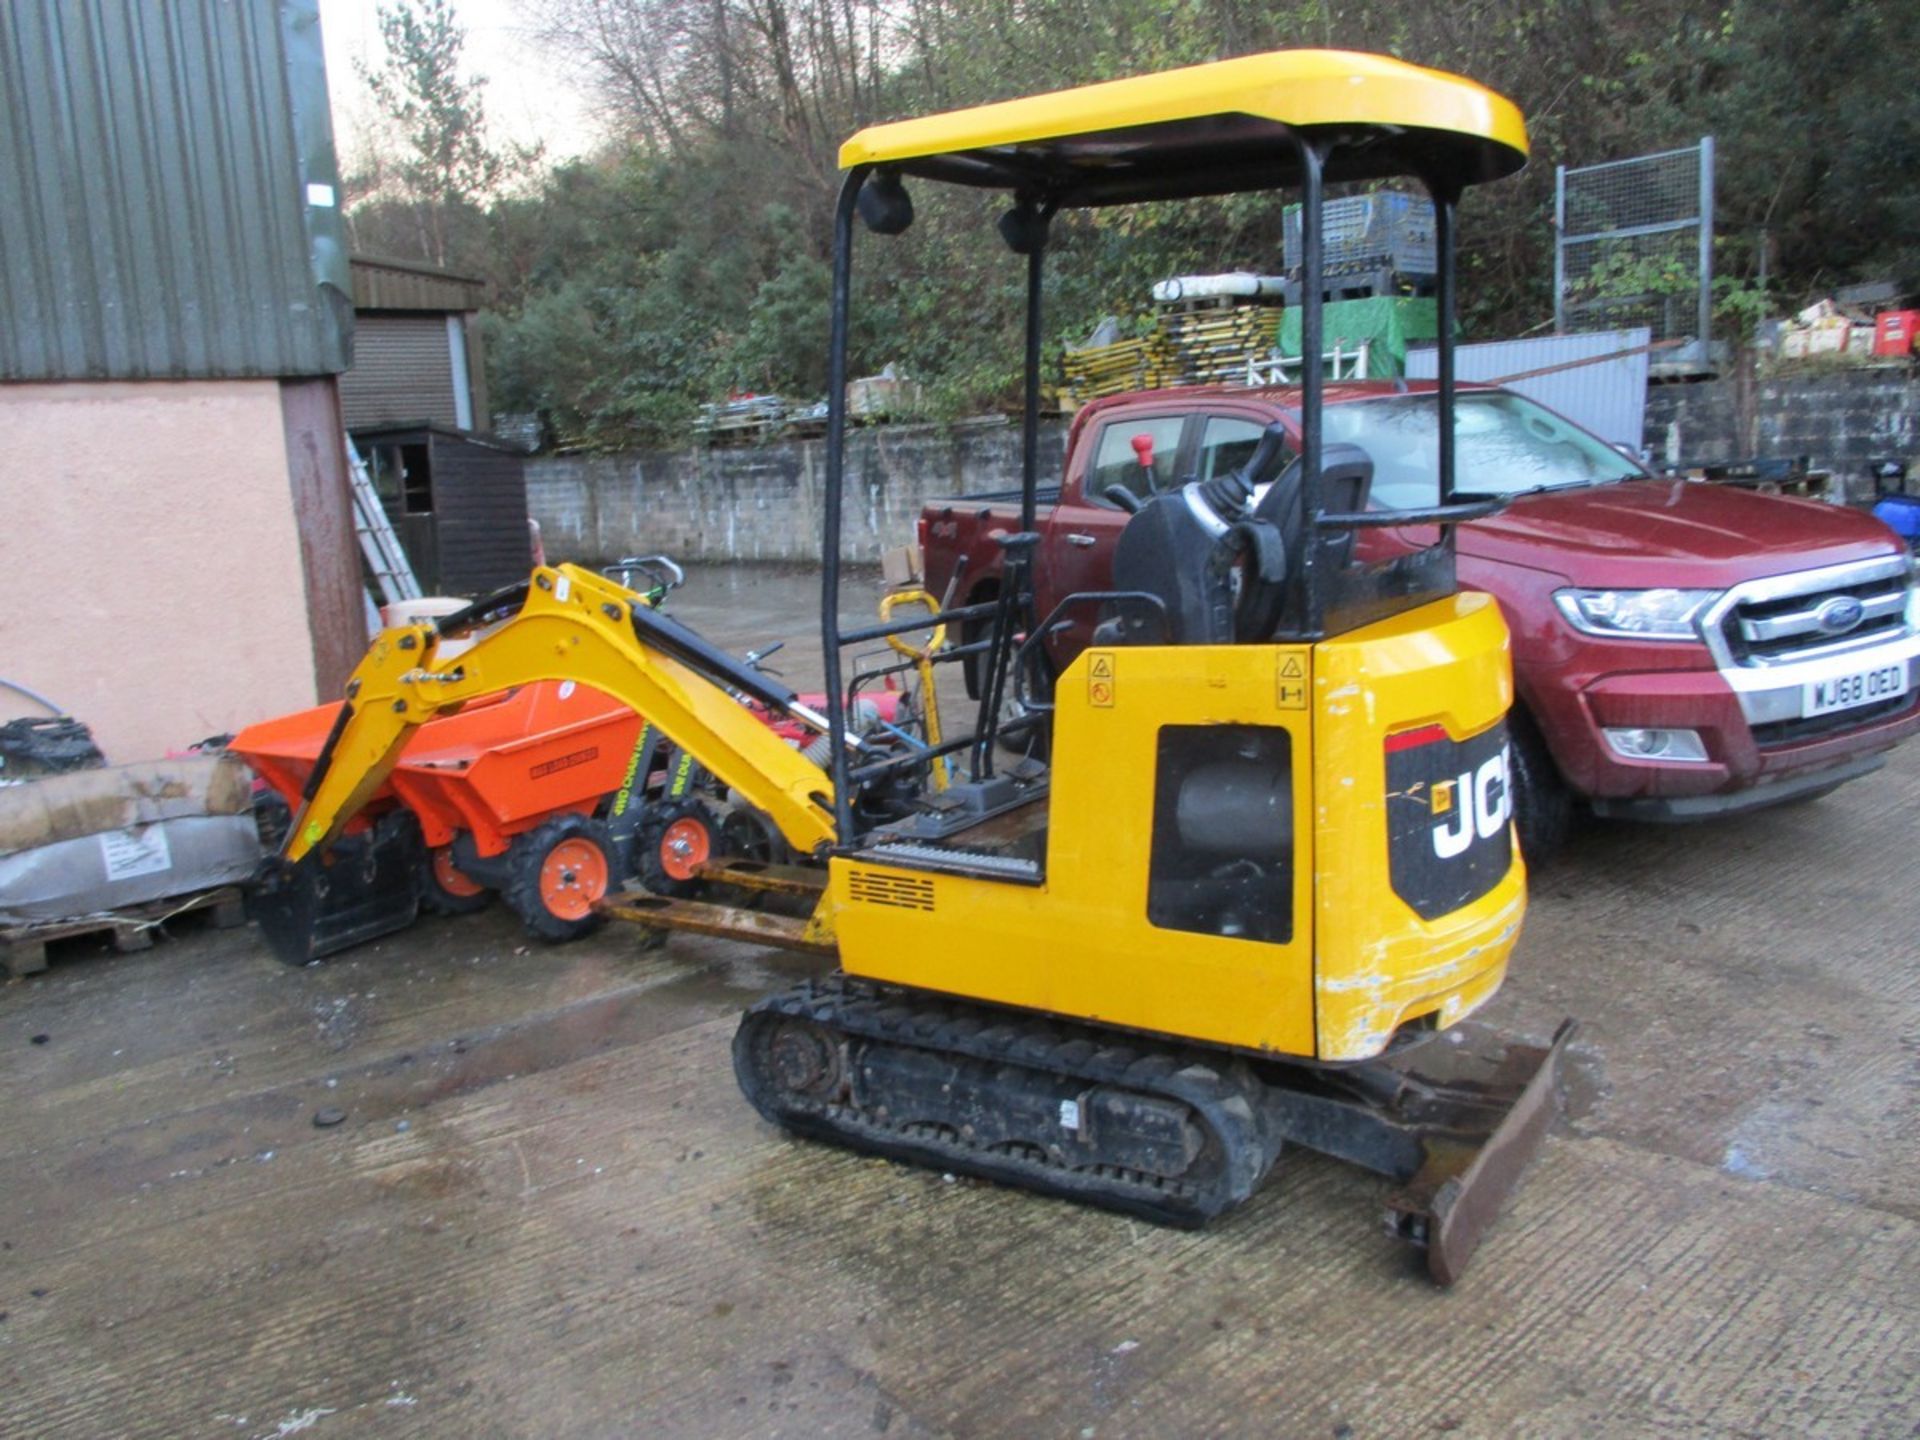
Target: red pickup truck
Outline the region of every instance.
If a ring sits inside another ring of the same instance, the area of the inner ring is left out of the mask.
[[[1461,527],[1457,542],[1459,583],[1497,596],[1514,635],[1516,812],[1524,851],[1540,859],[1562,840],[1577,800],[1604,816],[1687,821],[1818,795],[1879,767],[1884,752],[1920,727],[1920,616],[1905,546],[1879,521],[1844,507],[1650,475],[1638,462],[1544,407],[1507,390],[1462,387],[1456,419],[1458,492],[1512,497],[1500,514]],[[1150,493],[1239,467],[1275,419],[1297,434],[1297,390],[1198,388],[1118,396],[1083,407],[1070,428],[1064,480],[1037,517],[1036,607],[1042,617],[1067,593],[1110,588],[1111,555],[1134,502]],[[1358,444],[1374,461],[1370,508],[1391,510],[1437,503],[1433,386],[1368,382],[1328,386],[1325,441]],[[918,525],[930,592],[969,604],[999,592],[999,535],[1018,529],[1017,492],[933,501]],[[1431,541],[1430,528],[1360,530],[1358,554],[1371,559]],[[1061,667],[1087,641],[1084,624],[1051,641],[1052,663]]]

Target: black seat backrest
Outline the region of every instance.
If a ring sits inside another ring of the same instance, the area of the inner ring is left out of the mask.
[[[1123,528],[1114,554],[1113,577],[1115,588],[1157,595],[1165,604],[1170,642],[1176,644],[1225,644],[1268,640],[1277,630],[1297,626],[1305,614],[1304,557],[1311,536],[1302,512],[1302,466],[1297,459],[1275,480],[1251,512],[1224,537],[1216,537],[1194,514],[1187,487],[1153,498]],[[1322,464],[1322,505],[1331,514],[1364,510],[1370,491],[1373,463],[1361,448],[1348,444],[1327,445]],[[1243,572],[1237,600],[1227,570],[1232,547],[1259,541],[1256,532],[1278,537],[1283,561],[1265,582]],[[1339,567],[1348,563],[1352,550],[1351,530],[1322,532],[1315,563]]]
[[[1296,457],[1270,487],[1253,510],[1252,519],[1272,525],[1280,532],[1286,547],[1288,576],[1299,576],[1302,572],[1308,529],[1302,517],[1303,462]],[[1321,469],[1322,504],[1328,513],[1357,513],[1367,508],[1373,471],[1372,459],[1363,448],[1346,442],[1324,445]],[[1316,561],[1343,567],[1351,558],[1353,530],[1325,532]]]
[[[1231,597],[1218,582],[1211,562],[1220,542],[1194,517],[1184,487],[1151,498],[1122,528],[1114,554],[1111,574],[1116,590],[1141,592],[1159,597],[1165,607],[1167,638],[1171,644],[1225,644],[1233,641]]]

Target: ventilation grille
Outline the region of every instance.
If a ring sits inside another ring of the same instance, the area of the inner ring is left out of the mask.
[[[853,902],[931,912],[935,908],[933,880],[855,869],[849,874],[849,895]]]

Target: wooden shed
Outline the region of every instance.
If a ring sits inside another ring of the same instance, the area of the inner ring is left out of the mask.
[[[418,419],[467,431],[485,431],[491,422],[479,315],[488,294],[485,280],[417,262],[354,254],[350,263],[355,321],[353,364],[340,380],[341,406],[349,429],[410,424]]]
[[[522,452],[493,438],[427,421],[412,424],[355,429],[352,433],[425,593],[476,596],[526,579],[531,563],[531,542]]]

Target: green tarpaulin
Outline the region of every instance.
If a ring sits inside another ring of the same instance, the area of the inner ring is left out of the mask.
[[[1327,303],[1324,308],[1324,351],[1330,353],[1338,346],[1344,352],[1356,351],[1362,343],[1368,344],[1366,379],[1394,379],[1404,375],[1406,353],[1411,343],[1437,340],[1437,305],[1433,298],[1375,297]],[[1289,305],[1282,317],[1277,344],[1282,356],[1297,357],[1300,353],[1301,309]]]

